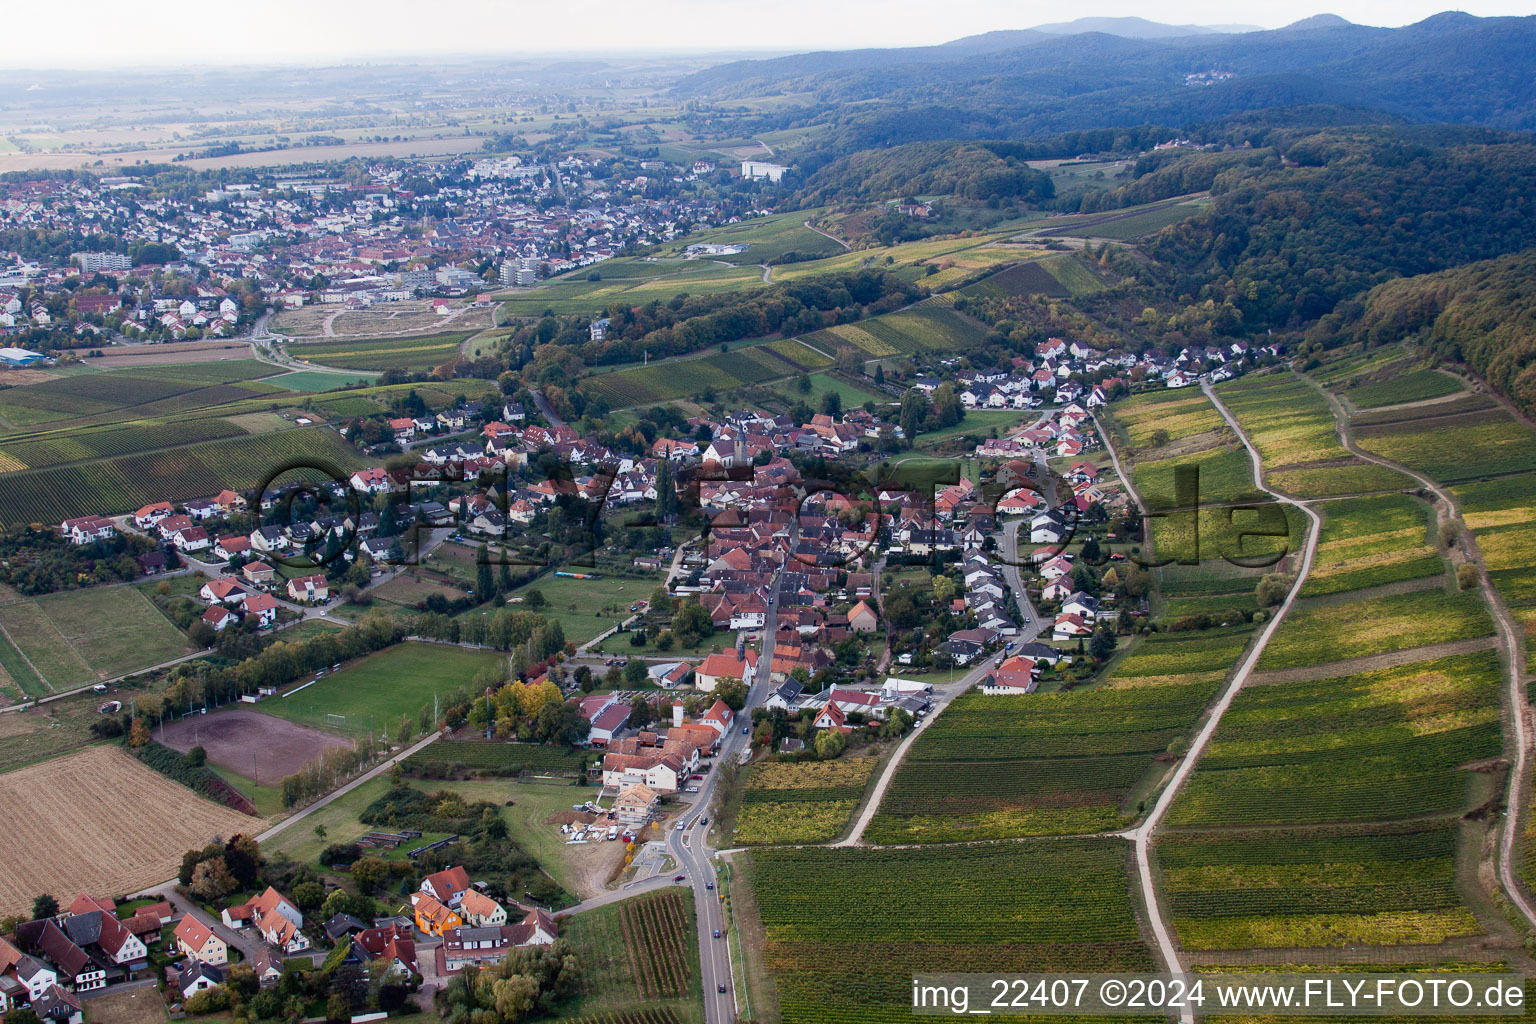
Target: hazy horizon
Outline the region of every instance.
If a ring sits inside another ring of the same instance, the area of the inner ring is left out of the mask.
[[[561,9],[492,0],[466,0],[452,8],[453,16],[422,22],[419,7],[399,0],[336,0],[319,6],[276,0],[259,14],[211,7],[185,0],[169,0],[124,22],[120,5],[84,0],[69,15],[86,30],[59,34],[56,14],[27,6],[11,14],[13,36],[30,39],[27,49],[0,57],[0,72],[112,69],[162,70],[236,66],[368,64],[572,57],[758,55],[856,48],[931,45],[970,35],[1075,20],[1044,4],[1014,4],[999,0],[959,0],[947,8],[942,30],[934,27],[931,6],[914,0],[854,0],[832,7],[809,0],[786,0],[770,11],[748,0],[663,0],[643,10],[605,0],[577,0]],[[1271,30],[1317,14],[1335,14],[1358,24],[1398,28],[1449,9],[1441,0],[1411,0],[1407,4],[1352,0],[1302,9],[1274,0],[1259,0],[1239,11],[1214,0],[1183,0],[1149,8],[1116,1],[1079,17],[1137,17],[1173,25],[1251,24]],[[1487,0],[1455,9],[1479,16],[1529,16],[1532,12],[1506,0]]]

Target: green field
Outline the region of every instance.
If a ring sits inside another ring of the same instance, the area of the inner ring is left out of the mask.
[[[929,972],[1152,971],[1154,962],[1139,933],[1127,869],[1126,847],[1120,840],[1040,840],[949,849],[889,850],[806,848],[756,849],[745,866],[766,934],[765,960],[772,975],[784,1024],[894,1024],[911,1020],[912,975]]]
[[[373,727],[392,729],[404,714],[413,717],[438,694],[443,696],[469,688],[476,673],[505,659],[505,654],[437,644],[401,643],[356,661],[300,691],[264,701],[258,708],[264,713],[333,731],[356,733]],[[345,723],[331,723],[329,715],[345,715]]]
[[[1061,235],[1120,240],[1132,240],[1141,238],[1193,216],[1201,211],[1203,205],[1196,201],[1157,206],[1091,226],[1052,229],[1052,233]]]
[[[1313,507],[1324,517],[1314,562],[1300,594],[1304,597],[1320,596],[1444,573],[1445,564],[1432,543],[1433,510],[1425,503],[1406,495],[1390,494],[1325,502]]]
[[[1458,766],[1499,755],[1501,748],[1499,708],[1500,670],[1495,654],[1484,652],[1316,681],[1245,687],[1233,702],[1169,816],[1171,826],[1198,826],[1383,821],[1459,813],[1469,808],[1469,779],[1478,778]]]
[[[1356,442],[1361,448],[1417,470],[1441,482],[1455,483],[1506,474],[1536,470],[1536,431],[1512,419],[1500,408],[1456,415],[1426,415],[1417,419],[1353,427]],[[1424,413],[1439,413],[1438,406],[1425,406]]]
[[[844,411],[861,406],[868,401],[884,404],[892,401],[891,397],[860,388],[829,373],[813,373],[808,375],[811,385],[810,393],[801,393],[796,380],[786,381],[776,386],[775,390],[789,401],[803,400],[814,410],[820,410],[824,395],[831,392],[838,393]]]
[[[225,488],[245,489],[258,485],[276,469],[298,458],[331,466],[344,473],[363,464],[356,451],[331,430],[313,427],[203,442],[164,450],[57,467],[6,474],[6,487],[0,495],[0,524],[53,523],[81,515],[122,513],[159,499],[177,501],[212,495]]]
[[[831,761],[799,763],[766,761],[750,770],[732,842],[747,845],[770,843],[813,843],[831,841],[843,832],[879,760],[875,757],[847,757]]]
[[[354,339],[318,342],[291,343],[288,347],[288,354],[295,359],[331,366],[364,371],[376,371],[394,368],[424,371],[457,359],[462,343],[474,332],[458,331],[438,334],[395,338],[371,339]]]
[[[831,367],[835,361],[832,357],[818,349],[810,348],[796,339],[781,339],[770,342],[763,346],[793,363],[811,370]]]
[[[1454,822],[1439,821],[1370,829],[1360,828],[1324,835],[1302,830],[1247,831],[1206,837],[1178,836],[1159,841],[1157,855],[1179,941],[1185,948],[1207,950],[1298,947],[1428,945],[1484,931],[1459,897],[1456,874],[1457,830]]]
[[[1215,692],[1214,682],[1035,694],[1017,697],[974,694],[958,697],[911,745],[865,834],[870,841],[885,843],[942,842],[1035,835],[1084,833],[1121,828],[1133,821],[1138,809],[1131,798],[1160,755],[1185,735]]]
[[[552,621],[560,621],[567,641],[583,644],[630,616],[629,607],[647,598],[663,578],[660,573],[642,578],[622,578],[606,575],[601,579],[579,579],[555,577],[548,574],[508,595],[512,597],[525,596],[529,590],[537,590],[544,596],[546,604],[534,610]],[[570,571],[586,572],[591,570],[568,566]]]
[[[584,754],[562,747],[531,743],[468,740],[464,741],[443,740],[431,744],[407,759],[407,764],[460,765],[472,770],[506,771],[521,768],[540,774],[579,774],[586,760]]]
[[[365,383],[373,379],[374,374],[342,374],[300,370],[264,379],[266,382],[291,391],[312,393],[327,391],[354,383]]]
[[[717,244],[728,245],[747,243],[749,248],[742,253],[699,257],[737,265],[766,263],[788,252],[817,256],[831,256],[845,251],[838,243],[804,226],[803,221],[820,216],[821,210],[808,210],[748,219],[739,223],[690,234],[676,241],[662,255],[677,256],[688,246],[700,244]]]
[[[642,305],[653,300],[667,301],[679,294],[701,295],[766,287],[757,268],[729,266],[707,260],[658,259],[650,256],[605,261],[592,267],[578,269],[537,287],[499,294],[506,317],[539,317],[549,310],[558,315],[574,314],[595,316],[612,305]],[[599,280],[587,280],[595,273]]]
[[[1260,670],[1292,668],[1396,651],[1424,645],[1490,636],[1494,626],[1478,592],[1451,592],[1435,588],[1345,603],[1325,599],[1296,605],[1266,647],[1257,665]]]
[[[177,657],[190,651],[185,636],[134,587],[104,586],[46,595],[35,600],[18,598],[0,603],[0,623],[9,639],[10,651],[0,650],[0,662],[30,696],[39,696],[146,668]],[[21,663],[18,671],[10,671],[17,654],[24,655],[33,668]]]

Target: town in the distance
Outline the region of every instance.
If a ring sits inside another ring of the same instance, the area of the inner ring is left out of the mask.
[[[0,1023],[73,1024],[443,1021],[453,1024],[886,1024],[939,997],[945,1014],[979,1012],[925,977],[1273,974],[1536,975],[1530,661],[1536,652],[1536,359],[1528,313],[1536,279],[1536,89],[1517,47],[1536,19],[1444,14],[1388,29],[1321,15],[1273,29],[1095,18],[890,49],[511,57],[149,70],[0,70]],[[1448,94],[1432,88],[1472,54],[1510,74]],[[1015,1021],[1046,1011],[1027,989],[988,1014]],[[1198,1019],[1204,1008],[1155,1004],[1138,1019]]]

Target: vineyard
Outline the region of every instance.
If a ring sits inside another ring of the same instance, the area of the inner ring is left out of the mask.
[[[575,775],[581,772],[585,759],[582,754],[563,747],[542,744],[469,740],[444,740],[429,745],[409,757],[404,764],[408,771],[415,766],[432,765],[446,767],[460,764],[471,771],[486,770],[499,773],[527,770],[540,774],[558,774]]]
[[[1184,737],[1216,691],[1215,683],[1037,694],[1024,697],[960,696],[914,743],[895,774],[865,837],[879,843],[943,842],[1036,835],[1085,833],[1123,827],[1135,816],[1136,806],[1125,806],[1159,756]]]
[[[1536,432],[1508,416],[1501,408],[1459,415],[1429,415],[1412,420],[1354,426],[1355,440],[1362,449],[1403,464],[1443,482],[1455,483],[1506,474],[1536,470]],[[1428,406],[1420,411],[1440,413],[1442,407]]]
[[[1342,446],[1327,400],[1314,386],[1291,374],[1248,377],[1221,385],[1217,391],[1260,453],[1270,483],[1302,498],[1408,487],[1411,481],[1399,473],[1355,457]]]
[[[1175,826],[1392,820],[1460,812],[1468,808],[1470,774],[1459,766],[1500,754],[1499,667],[1495,654],[1483,652],[1316,681],[1246,687],[1237,695],[1169,816]]]
[[[1274,830],[1222,834],[1221,838],[1172,837],[1158,843],[1157,855],[1180,943],[1188,949],[1223,949],[1430,944],[1483,932],[1477,920],[1462,903],[1455,886],[1457,830],[1454,820],[1346,830],[1322,835],[1308,831]]]
[[[289,354],[294,358],[353,370],[376,371],[394,368],[425,371],[447,362],[456,361],[462,343],[474,332],[460,331],[431,335],[393,338],[294,343],[289,346]]]
[[[754,347],[697,358],[681,358],[589,377],[581,382],[580,388],[591,397],[603,397],[615,409],[685,397],[697,397],[707,391],[722,391],[789,375],[795,369],[778,356]]]
[[[687,994],[692,969],[688,956],[687,938],[691,928],[691,915],[685,908],[682,895],[674,889],[621,903],[620,920],[625,942],[630,952],[635,985],[644,999]]]
[[[826,329],[807,336],[806,340],[820,348],[836,350],[854,348],[871,358],[926,351],[968,351],[984,339],[986,331],[979,323],[957,312],[944,303],[929,299],[909,308],[846,325]]]
[[[1251,637],[1251,627],[1236,627],[1218,632],[1198,631],[1156,633],[1144,638],[1123,657],[1114,663],[1108,682],[1111,687],[1131,687],[1195,681],[1218,682],[1236,665]],[[1237,603],[1236,599],[1229,597],[1215,600]]]
[[[1334,500],[1315,506],[1324,517],[1314,562],[1300,595],[1307,597],[1337,593],[1444,573],[1445,565],[1431,542],[1433,512],[1427,504],[1403,494]]]
[[[1356,409],[1368,409],[1382,406],[1420,401],[1454,394],[1462,390],[1462,381],[1451,375],[1428,367],[1360,385],[1341,393]]]
[[[1223,429],[1224,423],[1219,413],[1202,392],[1197,391],[1166,390],[1143,393],[1116,403],[1113,407],[1113,420],[1124,428],[1130,448],[1137,449],[1149,446],[1156,431],[1167,431],[1170,439],[1182,439]]]
[[[669,1009],[648,1009],[616,1013],[607,1013],[583,1017],[568,1024],[683,1024],[676,1013]]]
[[[1536,475],[1525,475],[1493,481],[1464,485],[1454,490],[1466,526],[1473,531],[1488,567],[1490,578],[1507,601],[1516,606],[1528,607],[1536,605],[1536,517]],[[1527,629],[1532,641],[1536,644],[1536,631]]]
[[[1054,298],[1070,298],[1071,291],[1039,263],[1034,261],[1015,264],[961,289],[964,294],[998,298],[1017,296],[1042,295]]]
[[[780,339],[761,346],[794,363],[809,369],[822,369],[832,366],[836,360],[820,350],[809,347],[794,339]]]
[[[330,430],[308,428],[198,443],[166,450],[6,475],[8,485],[0,498],[0,524],[54,523],[80,515],[122,513],[156,500],[180,501],[214,494],[224,488],[244,489],[258,485],[274,470],[295,460],[316,461],[344,473],[363,464],[355,451]]]
[[[242,436],[246,432],[226,419],[206,418],[165,423],[127,424],[80,431],[61,432],[57,435],[3,444],[0,454],[21,463],[16,468],[41,468],[85,460],[123,456],[179,445]]]
[[[1478,593],[1429,589],[1345,603],[1325,602],[1296,605],[1268,644],[1257,665],[1261,670],[1297,667],[1390,652],[1431,644],[1489,636],[1493,631],[1492,621]]]
[[[1137,930],[1124,844],[1114,840],[1039,840],[948,849],[773,848],[753,851],[746,867],[767,935],[766,965],[773,975],[785,1024],[877,1024],[911,1021],[911,976],[926,972],[1123,971],[1153,970],[1153,961]]]
[[[849,758],[823,762],[766,762],[752,769],[737,822],[735,841],[741,844],[823,842],[836,838],[844,829],[879,759],[874,757]]]

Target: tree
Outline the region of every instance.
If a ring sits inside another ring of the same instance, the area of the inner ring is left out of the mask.
[[[326,898],[323,886],[319,882],[311,881],[306,881],[293,886],[290,893],[296,905],[301,911],[309,912],[321,906]]]
[[[678,606],[671,623],[671,630],[675,638],[686,646],[691,646],[714,632],[713,619],[697,598],[690,598],[681,602]]]
[[[198,864],[194,871],[189,889],[192,894],[207,902],[215,901],[238,888],[238,882],[229,870],[223,857],[216,857]]]
[[[816,755],[819,759],[826,760],[834,759],[844,751],[847,742],[844,734],[834,729],[822,730],[815,740],[814,748]]]
[[[932,401],[933,409],[938,425],[942,428],[956,425],[964,419],[964,410],[952,384],[946,381],[935,390]]]
[[[929,411],[929,402],[927,396],[917,389],[911,389],[902,397],[898,415],[898,424],[909,442],[918,435]]]
[[[200,745],[196,745],[187,752],[186,759],[186,763],[191,767],[201,767],[205,765],[207,757],[205,748]]]
[[[145,716],[141,714],[134,717],[129,734],[128,745],[133,748],[143,747],[152,741],[152,736]]]
[[[1476,587],[1479,580],[1479,574],[1476,566],[1469,562],[1464,562],[1457,567],[1456,578],[1459,589],[1468,590]]]
[[[1089,641],[1088,648],[1089,654],[1097,660],[1101,661],[1107,658],[1117,648],[1118,642],[1114,632],[1100,625],[1093,633]]]
[[[624,682],[632,686],[643,684],[648,678],[647,666],[644,661],[637,658],[633,658],[625,662],[623,669]]]
[[[836,390],[825,392],[822,398],[821,405],[821,412],[835,419],[841,417],[842,409],[841,394]]]
[[[943,575],[935,575],[931,582],[931,592],[936,603],[946,605],[955,596],[957,589],[955,582],[950,577]]]
[[[629,705],[631,709],[628,724],[637,729],[641,729],[657,720],[657,713],[655,708],[642,694],[634,697]]]
[[[1285,598],[1290,589],[1292,581],[1288,576],[1282,573],[1269,573],[1262,577],[1256,587],[1256,597],[1260,606],[1266,608],[1272,607],[1281,603]]]
[[[661,522],[670,522],[678,513],[680,509],[671,459],[659,459],[654,484],[656,492],[655,513],[657,520]]]
[[[390,869],[388,864],[380,858],[366,858],[356,862],[352,868],[352,877],[357,884],[360,892],[366,895],[371,893],[388,877]]]
[[[44,893],[35,898],[33,905],[33,920],[40,920],[54,917],[59,914],[59,906],[57,900],[50,894]]]
[[[495,591],[495,582],[492,564],[489,558],[489,553],[486,545],[482,544],[477,556],[476,571],[476,595],[479,600],[488,600]]]
[[[1453,547],[1459,539],[1461,531],[1460,526],[1454,519],[1446,519],[1439,524],[1438,533],[1440,544],[1447,549]]]
[[[333,993],[327,1000],[325,1018],[327,1024],[343,1024],[351,1020],[351,1007],[348,999],[340,993]]]
[[[523,594],[524,602],[525,606],[531,609],[538,609],[543,607],[547,604],[547,600],[540,590],[536,588],[528,588]]]

